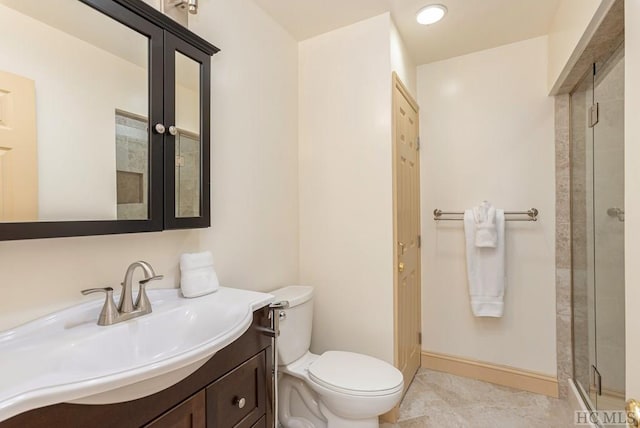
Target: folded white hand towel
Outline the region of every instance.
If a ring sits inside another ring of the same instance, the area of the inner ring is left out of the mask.
[[[489,247],[478,247],[475,242],[476,224],[472,210],[466,210],[464,216],[464,223],[466,246],[467,272],[472,313],[478,317],[501,317],[503,313],[504,302],[503,301],[506,284],[504,227],[505,221],[503,210],[496,210],[497,247],[493,248]]]
[[[181,270],[188,270],[200,268],[205,267],[213,267],[213,257],[211,251],[206,251],[198,253],[185,253],[181,255],[180,260],[180,266]]]
[[[180,260],[181,280],[180,284],[183,296],[188,298],[197,297],[215,292],[219,287],[219,283],[218,278],[213,266],[213,257],[210,251],[198,253],[186,253],[181,255]]]
[[[496,248],[498,239],[496,225],[496,209],[487,201],[483,201],[481,205],[472,209],[475,226],[475,245],[478,247],[485,247]]]

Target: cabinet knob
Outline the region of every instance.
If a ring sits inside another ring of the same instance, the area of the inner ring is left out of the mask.
[[[169,130],[169,134],[173,136],[177,135],[178,132],[177,127],[172,125],[173,126],[170,126],[168,130]]]
[[[160,134],[164,134],[166,130],[165,126],[161,123],[159,123],[155,125],[154,129],[156,133]]]
[[[240,409],[244,408],[246,404],[246,399],[242,397],[243,398],[236,397],[234,400],[233,404]]]

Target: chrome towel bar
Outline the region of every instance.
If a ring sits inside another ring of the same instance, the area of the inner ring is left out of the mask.
[[[537,221],[539,212],[536,208],[532,208],[526,211],[504,211],[505,216],[528,216],[524,218],[505,218],[506,221]],[[465,212],[446,212],[436,208],[433,212],[434,220],[439,221],[461,221],[464,219],[462,217],[458,218],[448,218],[442,217],[451,215],[454,216],[463,216]]]

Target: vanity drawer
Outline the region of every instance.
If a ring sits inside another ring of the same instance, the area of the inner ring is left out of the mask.
[[[265,415],[266,409],[265,394],[266,360],[264,351],[253,357],[206,388],[207,428],[250,428],[254,426],[260,427],[260,424],[254,425]]]
[[[266,415],[264,415],[259,421],[254,424],[251,428],[267,428],[266,417]]]
[[[205,392],[201,391],[193,396],[147,425],[143,428],[205,428]]]

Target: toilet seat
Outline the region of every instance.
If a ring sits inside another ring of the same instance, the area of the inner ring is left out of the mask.
[[[363,397],[380,396],[395,394],[403,388],[403,378],[401,372],[386,362],[366,355],[349,352],[337,351],[326,351],[308,366],[308,374],[311,381],[334,392],[352,396],[359,396]]]

